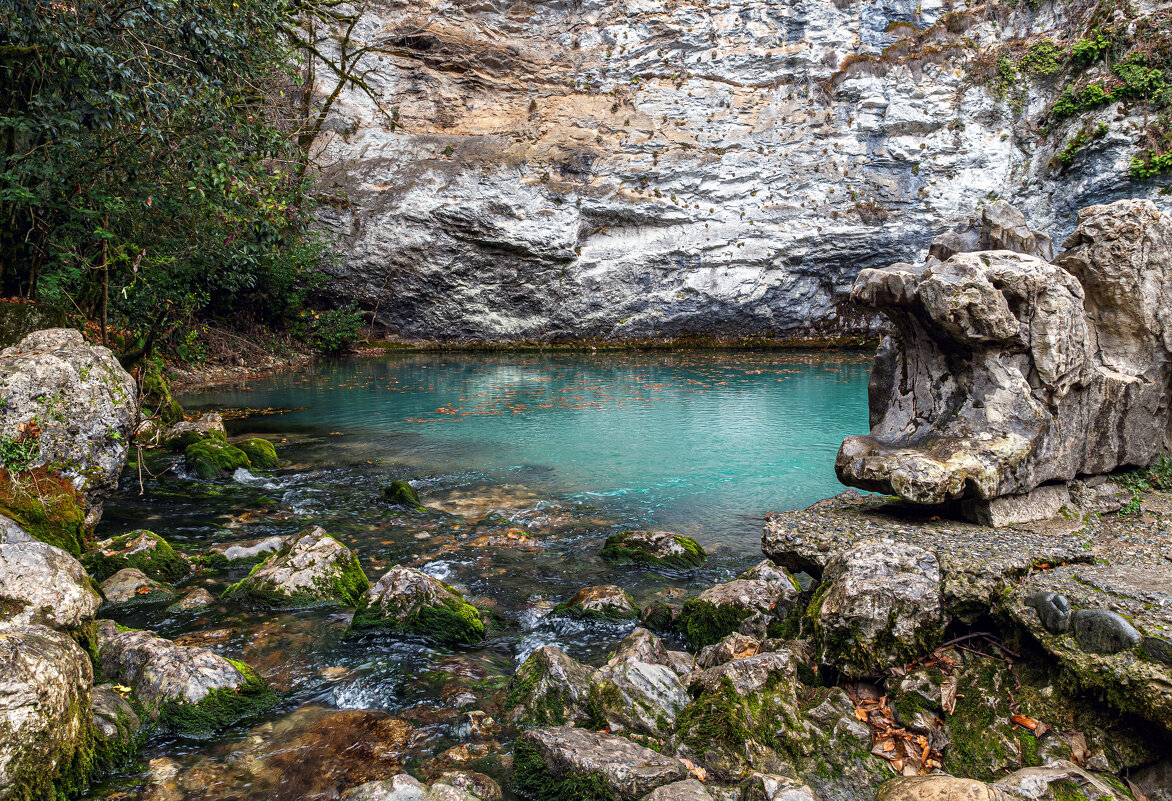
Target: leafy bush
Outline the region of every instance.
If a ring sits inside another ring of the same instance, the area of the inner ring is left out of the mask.
[[[1020,64],[1021,69],[1030,74],[1040,77],[1047,77],[1056,73],[1061,69],[1066,58],[1066,52],[1049,39],[1044,39],[1032,45],[1022,58]]]
[[[1106,37],[1101,29],[1096,28],[1089,37],[1081,39],[1074,44],[1071,49],[1071,60],[1077,65],[1085,67],[1091,65],[1100,59],[1111,46],[1111,41]]]
[[[317,351],[324,353],[338,353],[358,339],[364,322],[363,314],[354,304],[343,308],[324,311],[303,310],[291,330],[294,335]]]

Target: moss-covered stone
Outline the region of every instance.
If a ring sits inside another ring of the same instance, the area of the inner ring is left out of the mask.
[[[275,469],[280,463],[274,445],[266,439],[255,437],[235,443],[235,446],[246,454],[253,468],[263,470]]]
[[[356,611],[349,630],[353,633],[377,630],[422,636],[436,642],[449,644],[482,642],[485,636],[485,626],[479,610],[452,587],[417,570],[396,566],[382,577],[369,591]]]
[[[185,462],[188,469],[203,479],[225,478],[232,475],[236,469],[243,468],[247,469],[252,466],[249,457],[243,451],[216,438],[202,439],[187,446],[184,451]]]
[[[601,553],[602,557],[617,564],[633,564],[665,569],[686,570],[702,565],[707,558],[706,551],[693,539],[683,535],[666,532],[625,531],[609,536]]]
[[[741,622],[752,614],[750,610],[731,605],[718,606],[711,602],[697,598],[691,598],[684,603],[677,620],[677,628],[684,634],[692,648],[700,648],[720,642],[725,637],[736,631]]]
[[[82,555],[86,543],[85,500],[69,480],[52,474],[42,468],[25,471],[15,475],[0,467],[0,513],[18,523],[28,534],[36,539],[61,548],[75,557]]]
[[[631,596],[621,588],[614,585],[601,585],[581,589],[570,598],[554,607],[550,614],[551,617],[566,617],[574,619],[617,622],[638,619],[640,611]]]
[[[355,607],[363,606],[370,584],[355,553],[318,526],[291,536],[277,551],[255,566],[245,578],[228,587],[221,596],[250,608],[267,609],[305,608],[331,602],[338,602]]]
[[[585,705],[589,691],[592,669],[575,661],[556,646],[545,646],[536,650],[518,669],[508,687],[502,706],[510,721],[525,728],[562,725],[580,722],[586,718]]]
[[[172,393],[170,383],[157,364],[149,363],[141,377],[142,410],[145,417],[156,417],[166,424],[173,424],[183,420],[183,409]]]
[[[426,508],[422,503],[417,491],[407,481],[397,480],[384,488],[383,493],[384,498],[391,503],[422,511]]]
[[[123,568],[130,567],[136,568],[152,579],[168,583],[175,583],[188,575],[191,570],[188,560],[176,552],[164,538],[148,530],[137,530],[130,533],[96,543],[92,549],[81,558],[82,563],[95,581],[102,582]]]
[[[219,732],[240,721],[272,708],[281,700],[276,692],[246,663],[229,659],[230,664],[244,677],[244,682],[237,689],[224,689],[213,691],[194,705],[171,699],[159,706],[157,721],[162,730],[188,736],[203,737]]]
[[[514,767],[512,789],[519,796],[530,801],[619,801],[601,774],[553,776],[546,767],[537,748],[523,740],[517,743],[514,750]]]

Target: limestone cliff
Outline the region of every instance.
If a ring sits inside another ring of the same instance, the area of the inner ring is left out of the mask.
[[[507,0],[369,0],[354,39],[375,49],[361,64],[383,111],[363,92],[344,91],[315,150],[325,198],[320,218],[342,241],[345,258],[334,269],[333,291],[375,313],[378,328],[405,338],[471,340],[668,337],[689,334],[807,337],[872,331],[878,319],[848,304],[849,288],[860,269],[921,258],[932,237],[992,198],[1009,199],[1059,242],[1073,228],[1075,209],[1124,197],[1147,197],[1169,210],[1158,180],[1129,176],[1131,160],[1143,147],[1159,148],[1151,91],[1120,84],[1119,60],[1162,47],[1171,3],[954,3],[949,0],[735,0],[729,4],[674,0],[511,2]],[[1107,29],[1114,48],[1072,56],[1073,43]],[[1097,80],[1113,99],[1096,103],[1078,89]],[[1059,113],[1051,106],[1065,91],[1075,107]]]

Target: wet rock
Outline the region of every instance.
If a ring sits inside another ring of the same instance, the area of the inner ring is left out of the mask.
[[[557,605],[550,613],[551,617],[613,621],[633,620],[639,617],[639,609],[629,595],[620,587],[613,585],[603,585],[582,588],[569,599]]]
[[[426,509],[414,487],[406,481],[396,480],[383,489],[383,497],[393,504],[422,511]]]
[[[123,568],[100,584],[101,593],[108,603],[116,605],[125,605],[165,601],[175,597],[176,591],[172,588],[149,578],[141,571],[134,568]]]
[[[700,669],[706,669],[739,659],[758,654],[761,650],[761,642],[756,639],[734,632],[726,637],[718,643],[704,647],[696,657],[696,666]]]
[[[1059,760],[1043,767],[1029,767],[1021,769],[994,782],[991,789],[1002,791],[1010,798],[1031,801],[1047,801],[1072,798],[1085,799],[1106,799],[1110,801],[1130,801],[1131,794],[1118,789],[1113,776],[1110,783],[1066,760]]]
[[[1139,644],[1142,638],[1139,632],[1127,620],[1117,613],[1102,609],[1077,609],[1072,614],[1072,626],[1076,641],[1083,650],[1100,654],[1113,654],[1130,649]]]
[[[644,801],[712,801],[712,797],[703,784],[694,778],[658,787],[648,795],[644,797]]]
[[[186,557],[176,552],[164,538],[148,530],[137,530],[127,534],[97,542],[82,558],[82,563],[91,576],[98,582],[104,581],[118,571],[128,567],[137,569],[152,579],[167,583],[176,583],[191,573],[191,565]]]
[[[801,591],[797,581],[783,568],[779,568],[769,561],[763,561],[733,581],[713,586],[685,602],[679,616],[678,626],[693,647],[699,648],[716,643],[735,630],[761,639],[766,636],[769,624],[775,620],[780,621],[793,609]]]
[[[216,438],[206,438],[187,446],[184,451],[184,461],[188,470],[200,478],[207,480],[231,477],[237,469],[247,469],[252,466],[248,457],[243,451]]]
[[[702,547],[692,538],[668,532],[656,531],[630,530],[608,536],[601,553],[602,557],[617,564],[634,564],[657,568],[684,570],[700,566],[708,557]]]
[[[1063,634],[1070,628],[1071,609],[1069,600],[1063,595],[1047,592],[1038,592],[1027,596],[1024,600],[1025,604],[1035,609],[1044,628],[1052,634]]]
[[[96,738],[95,761],[95,773],[104,774],[123,769],[132,761],[144,738],[144,733],[138,716],[130,703],[112,689],[112,685],[103,685],[92,689],[92,708],[94,729]]]
[[[89,657],[69,636],[39,625],[0,625],[0,797],[13,799],[69,797],[84,789],[88,782],[88,769],[94,750],[91,705],[93,674]]]
[[[556,726],[579,723],[587,719],[586,707],[593,670],[577,662],[555,646],[544,646],[534,651],[518,669],[509,686],[503,705],[509,720],[516,725],[527,727]]]
[[[189,611],[202,608],[214,603],[215,599],[210,592],[203,588],[193,588],[185,593],[181,598],[168,608],[175,611]]]
[[[1166,665],[1172,666],[1172,640],[1162,637],[1143,637],[1140,644],[1141,647],[1149,656]]]
[[[862,270],[851,293],[856,302],[881,310],[894,322],[891,337],[880,349],[871,384],[872,433],[845,439],[835,462],[839,478],[848,485],[892,494],[921,505],[963,499],[981,501],[1027,493],[1040,485],[1105,473],[1124,466],[1150,464],[1162,448],[1168,426],[1167,413],[1151,411],[1169,408],[1170,374],[1167,308],[1172,290],[1172,223],[1148,200],[1123,200],[1080,210],[1077,228],[1054,263],[1004,250],[955,254],[946,261],[931,260],[921,268],[899,263],[885,270]]]
[[[432,786],[432,792],[440,785],[445,785],[456,788],[481,801],[500,801],[504,798],[500,787],[495,780],[485,774],[468,771],[450,771],[442,774]]]
[[[812,624],[820,660],[852,676],[876,675],[888,668],[904,664],[927,654],[940,642],[945,622],[941,601],[940,568],[933,552],[913,546],[881,541],[859,543],[836,558],[825,569],[823,580],[807,612]]]
[[[185,421],[179,422],[169,427],[162,436],[162,441],[165,446],[176,452],[183,452],[191,445],[204,440],[215,439],[225,443],[227,437],[221,414],[213,413],[204,413],[196,421]]]
[[[98,630],[99,661],[106,676],[115,682],[129,686],[148,716],[165,728],[187,734],[206,734],[217,731],[247,716],[272,706],[278,700],[264,681],[245,663],[224,658],[206,648],[177,645],[148,631],[122,630],[111,621],[103,621]]]
[[[390,779],[368,782],[346,790],[341,795],[341,801],[424,801],[426,794],[426,788],[410,775],[403,773]]]
[[[640,625],[656,633],[665,634],[674,630],[676,611],[668,604],[662,601],[654,601],[644,607],[640,615]]]
[[[602,722],[614,733],[631,732],[652,736],[667,736],[678,713],[691,701],[678,675],[671,667],[667,652],[658,638],[643,629],[637,629],[624,639],[614,655],[592,675],[588,702],[595,724]]]
[[[269,470],[277,468],[280,462],[273,444],[268,440],[257,437],[252,437],[233,443],[235,447],[245,453],[249,460],[252,468],[262,470]]]
[[[269,554],[281,550],[287,542],[288,537],[275,535],[268,537],[237,542],[212,545],[201,557],[202,563],[209,566],[215,566],[237,562],[251,561],[264,558]]]
[[[312,527],[288,538],[280,549],[271,555],[245,578],[227,588],[222,596],[250,608],[301,608],[336,602],[356,607],[362,604],[371,585],[361,567],[357,554],[336,540],[320,527]]]
[[[995,250],[1004,250],[1036,256],[1047,260],[1053,257],[1051,238],[1046,233],[1030,230],[1025,215],[1004,200],[998,200],[982,207],[977,215],[955,229],[936,236],[929,247],[929,256],[943,262],[958,253]]]
[[[521,735],[514,748],[514,786],[520,797],[535,801],[555,797],[574,798],[586,792],[608,792],[617,799],[639,799],[661,786],[688,779],[688,773],[680,761],[638,745],[623,737],[564,727],[530,730]]]
[[[877,801],[1011,801],[1002,792],[979,781],[940,774],[936,775],[903,777],[892,779],[880,789]]]
[[[783,776],[755,773],[749,779],[744,787],[743,801],[820,801],[817,794],[808,786],[795,779]]]
[[[351,631],[380,630],[421,636],[442,643],[474,643],[484,640],[485,628],[478,610],[452,587],[418,570],[404,567],[393,567],[368,590],[352,620]]]
[[[76,637],[90,624],[102,600],[80,563],[62,549],[33,539],[13,542],[7,539],[0,546],[0,624],[27,625],[41,625],[71,633]]]

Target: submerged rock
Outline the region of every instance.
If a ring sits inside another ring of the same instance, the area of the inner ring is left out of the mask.
[[[164,445],[174,451],[179,452],[184,451],[191,445],[204,440],[213,439],[226,442],[227,436],[221,415],[214,413],[205,413],[194,421],[182,421],[173,425],[164,432],[162,439]]]
[[[564,727],[531,730],[520,735],[514,748],[514,790],[523,798],[536,801],[552,798],[592,798],[639,799],[661,786],[688,779],[689,775],[683,764],[676,759],[640,746],[623,737]]]
[[[0,629],[0,798],[31,799],[72,797],[87,787],[94,751],[94,739],[91,700],[93,673],[89,657],[70,637],[40,625],[2,625]]]
[[[418,570],[398,566],[391,569],[369,589],[358,608],[351,623],[351,631],[380,630],[417,635],[443,643],[475,643],[484,640],[485,628],[478,610],[452,587]]]
[[[254,436],[234,443],[235,447],[242,451],[249,459],[252,469],[269,470],[279,467],[280,462],[273,444],[268,440]]]
[[[279,550],[271,555],[245,578],[224,590],[223,597],[253,608],[302,608],[336,601],[355,608],[362,604],[370,585],[355,553],[317,526],[289,537]]]
[[[41,625],[70,633],[76,638],[86,639],[85,629],[89,627],[102,600],[80,563],[62,549],[30,538],[24,542],[0,542],[0,624],[27,625]]]
[[[529,728],[581,723],[587,719],[586,707],[593,669],[577,662],[556,646],[543,646],[532,653],[518,669],[509,685],[503,704],[508,719],[516,725]]]
[[[861,543],[831,560],[824,573],[823,580],[807,612],[814,634],[820,660],[852,676],[877,675],[888,669],[927,655],[941,640],[946,620],[941,601],[941,575],[935,553],[911,545],[874,541]]]
[[[193,588],[188,591],[168,608],[171,610],[178,611],[189,611],[202,608],[210,605],[215,602],[214,596],[207,590],[203,588]]]
[[[248,457],[243,451],[216,438],[207,438],[188,445],[184,451],[184,460],[188,470],[203,479],[229,478],[237,469],[247,469],[252,466]]]
[[[155,581],[136,568],[123,568],[100,584],[102,596],[112,605],[126,605],[155,602],[173,599],[177,593],[173,588]]]
[[[677,625],[693,647],[699,648],[716,643],[732,632],[737,631],[761,638],[766,636],[770,623],[779,623],[792,611],[801,591],[796,580],[783,568],[779,568],[765,560],[733,581],[713,586],[685,602],[679,616]]]
[[[266,558],[269,554],[281,550],[289,539],[285,536],[274,535],[268,537],[237,542],[213,545],[203,554],[199,558],[202,565],[210,567],[217,567],[233,563],[252,561]]]
[[[103,671],[111,680],[130,687],[147,715],[166,729],[190,735],[204,735],[218,731],[235,722],[272,706],[278,699],[265,682],[247,664],[219,656],[207,648],[177,645],[148,631],[122,630],[112,621],[103,621],[98,630],[98,658]]]
[[[151,578],[161,582],[174,583],[186,577],[191,571],[191,566],[186,557],[176,552],[164,538],[152,532],[142,529],[95,543],[90,551],[82,557],[82,563],[91,576],[97,581],[102,582],[121,569],[129,567],[138,569]]]
[[[863,269],[851,293],[856,302],[881,310],[893,321],[893,332],[881,343],[871,381],[872,433],[845,439],[836,461],[836,472],[845,484],[895,495],[921,505],[963,499],[985,505],[1001,497],[1020,495],[1042,485],[1152,462],[1165,443],[1172,390],[1168,308],[1172,308],[1172,223],[1149,201],[1125,200],[1080,210],[1077,227],[1053,265],[1038,257],[1001,250],[955,254],[943,262],[932,258],[923,266],[896,264],[885,270]]]
[[[601,554],[603,558],[618,564],[635,564],[658,568],[685,570],[702,565],[708,556],[703,548],[692,538],[668,532],[633,530],[610,535],[607,539]]]
[[[570,598],[554,607],[550,613],[550,617],[567,617],[577,619],[616,621],[633,620],[639,617],[639,609],[629,594],[616,585],[601,585],[582,588]]]
[[[426,508],[422,503],[418,493],[412,485],[406,481],[396,480],[383,489],[383,495],[386,500],[394,504],[418,510],[425,510]]]

